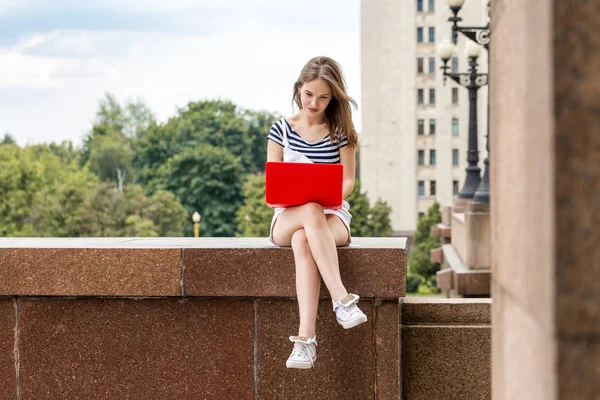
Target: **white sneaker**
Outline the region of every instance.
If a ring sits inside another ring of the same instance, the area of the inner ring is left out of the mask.
[[[345,329],[349,329],[367,321],[367,316],[360,310],[356,304],[360,296],[350,293],[339,302],[332,301],[333,303],[333,310],[336,314],[336,318],[339,324],[343,326]]]
[[[289,340],[294,343],[294,348],[286,363],[286,367],[289,368],[310,369],[316,360],[316,347],[317,345],[316,336],[309,338],[305,336],[290,336]]]

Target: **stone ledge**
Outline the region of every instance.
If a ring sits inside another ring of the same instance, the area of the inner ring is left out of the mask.
[[[1,238],[0,243],[0,276],[6,277],[0,283],[0,296],[108,296],[137,297],[194,296],[229,297],[295,297],[293,252],[291,248],[283,248],[272,245],[266,238],[64,238]],[[397,298],[405,296],[406,263],[405,238],[355,238],[351,246],[338,249],[342,277],[348,289],[364,297],[379,298]],[[324,289],[322,295],[328,295]]]
[[[176,249],[110,248],[1,248],[0,253],[0,276],[5,277],[0,282],[0,295],[37,296],[179,296],[181,292],[181,272],[180,267],[181,251]]]
[[[401,300],[402,325],[434,324],[461,325],[468,324],[491,324],[491,299],[447,299],[425,298],[405,298]]]
[[[441,247],[430,250],[430,261],[433,263],[443,264],[443,251]]]
[[[431,227],[430,230],[431,235],[445,239],[451,239],[451,228],[449,225],[445,225],[445,224],[440,223]]]

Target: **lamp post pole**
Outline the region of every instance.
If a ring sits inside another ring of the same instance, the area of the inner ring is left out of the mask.
[[[489,147],[490,137],[490,99],[491,95],[490,88],[488,84],[487,114],[487,124],[486,147],[487,156],[484,161],[484,174],[481,183],[474,196],[474,200],[483,203],[490,203],[490,190],[489,171],[490,151]],[[484,43],[482,43],[487,50],[488,62],[488,80],[491,69],[490,56],[490,28],[489,30],[490,23],[488,22],[487,26],[479,31],[484,33],[480,37]],[[489,0],[487,7],[489,19],[491,16],[491,0]]]
[[[477,118],[477,91],[488,83],[488,75],[477,72],[477,59],[481,50],[481,46],[473,42],[468,43],[466,49],[470,68],[468,73],[454,73],[448,72],[448,62],[454,50],[452,44],[444,40],[440,45],[438,50],[443,63],[442,69],[445,82],[448,77],[469,90],[469,125],[468,144],[466,176],[465,182],[458,195],[459,198],[469,199],[474,197],[475,193],[479,187],[481,182],[478,151]]]
[[[477,136],[477,121],[473,122],[474,117],[476,120],[477,110],[476,104],[477,94],[477,90],[482,86],[488,83],[490,63],[490,22],[486,26],[476,27],[459,26],[458,23],[463,20],[458,15],[465,1],[466,0],[446,0],[452,12],[453,16],[447,20],[452,23],[452,43],[456,45],[459,32],[474,42],[486,48],[488,57],[488,73],[483,84],[476,88],[466,87],[469,89],[470,107],[469,134],[469,149],[468,156],[469,166],[467,169],[467,177],[465,185],[459,194],[459,198],[472,198],[476,201],[485,203],[489,203],[490,195],[489,172],[489,113],[490,109],[489,104],[489,88],[487,105],[488,109],[486,144],[487,155],[484,161],[484,172],[483,177],[472,195],[472,186],[475,179],[474,175],[475,171],[472,167],[472,161],[474,158],[472,152],[472,128]],[[490,7],[491,0],[487,1],[488,18],[491,14]],[[472,60],[470,56],[471,73],[473,69]],[[444,67],[444,79],[448,75]],[[480,170],[478,167],[476,173],[479,174]],[[478,76],[483,76],[483,74],[476,74]],[[475,145],[477,144],[475,135]],[[475,100],[475,106],[472,104]],[[478,154],[476,158],[478,163]],[[475,62],[475,69],[477,65]]]

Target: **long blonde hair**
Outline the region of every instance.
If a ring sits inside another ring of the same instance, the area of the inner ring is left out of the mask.
[[[300,94],[300,89],[303,84],[311,81],[320,78],[327,82],[332,91],[332,98],[325,111],[326,120],[329,127],[329,137],[333,141],[337,132],[344,132],[347,136],[349,145],[353,147],[358,144],[358,136],[352,120],[352,112],[351,105],[357,108],[357,103],[347,93],[347,86],[340,65],[334,60],[325,56],[319,56],[313,58],[305,64],[294,86],[293,102],[302,110]]]

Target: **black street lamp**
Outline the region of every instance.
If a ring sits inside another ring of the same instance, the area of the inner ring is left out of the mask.
[[[462,18],[458,17],[458,13],[466,0],[446,0],[453,14],[448,20],[452,25],[452,42],[456,45],[459,31],[468,38],[486,48],[488,55],[488,75],[490,70],[490,22],[486,26],[478,27],[472,27],[458,26],[458,22],[462,21]],[[488,117],[487,126],[486,145],[487,155],[484,161],[484,174],[479,187],[473,197],[477,202],[489,203],[490,196],[489,173],[489,118],[490,110],[489,103],[490,93],[488,88]],[[488,16],[491,14],[491,0],[488,0],[487,6]]]
[[[452,23],[452,43],[456,45],[459,31],[460,32],[473,41],[483,46],[489,50],[490,36],[490,30],[489,23],[483,27],[472,27],[458,26],[458,22],[462,21],[462,18],[458,17],[458,13],[461,9],[465,1],[466,0],[446,0],[453,14],[454,15],[447,20]],[[490,1],[488,1],[487,8],[489,15],[490,9]]]
[[[439,45],[438,50],[439,55],[443,62],[442,71],[443,69],[444,83],[448,77],[469,90],[469,98],[470,102],[469,119],[468,151],[467,156],[468,166],[466,169],[466,177],[464,185],[458,195],[459,198],[464,198],[468,199],[473,198],[481,183],[478,152],[477,121],[477,91],[488,83],[488,74],[477,73],[477,59],[481,51],[481,46],[470,40],[466,46],[466,55],[468,56],[470,68],[468,73],[454,73],[448,72],[448,63],[454,51],[454,47],[449,41],[445,40]]]

